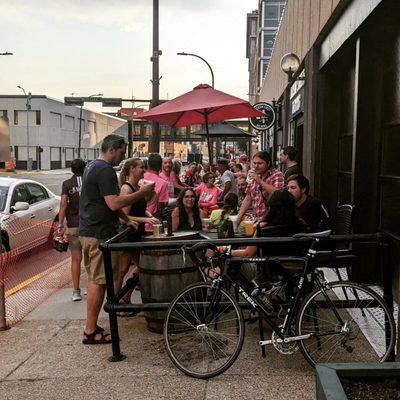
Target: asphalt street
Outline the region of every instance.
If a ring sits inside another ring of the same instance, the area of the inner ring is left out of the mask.
[[[44,185],[55,194],[60,195],[61,193],[61,186],[63,181],[69,178],[72,174],[69,169],[61,169],[63,170],[41,171],[34,171],[30,172],[24,171],[19,171],[16,173],[8,173],[2,172],[0,176],[8,176],[16,178],[20,178],[29,179],[36,181]]]

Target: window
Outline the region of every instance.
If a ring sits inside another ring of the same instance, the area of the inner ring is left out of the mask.
[[[50,112],[50,125],[51,127],[60,128],[62,127],[61,116],[61,114],[52,112]]]
[[[259,73],[260,73],[259,82],[259,86],[261,87],[268,67],[269,59],[270,58],[262,60],[261,60],[260,64],[260,68]]]
[[[265,4],[264,17],[266,19],[278,19],[279,17],[279,4]]]
[[[279,25],[280,20],[282,16],[285,6],[285,2],[281,2],[277,3],[264,3],[264,27],[269,28],[269,27],[273,28],[277,28]]]
[[[263,57],[271,57],[275,39],[275,34],[271,34],[267,32],[265,32],[263,36]]]
[[[64,128],[67,130],[74,130],[75,125],[74,122],[75,120],[73,116],[70,116],[66,115],[65,117],[64,124]]]
[[[141,134],[141,125],[137,124],[133,124],[133,137],[137,139],[138,138],[140,138]]]
[[[33,204],[46,199],[49,197],[47,191],[41,186],[36,184],[28,183],[27,186],[29,190],[30,194],[30,197],[29,204]]]
[[[2,118],[5,119],[7,122],[8,120],[8,111],[6,110],[0,110],[0,117],[4,117]]]
[[[5,206],[6,204],[8,192],[8,186],[0,186],[0,211],[4,211]]]
[[[29,193],[26,188],[25,185],[19,185],[14,189],[11,202],[11,206],[13,206],[18,202],[25,202],[29,203],[30,196]]]
[[[27,111],[25,110],[14,110],[14,125],[21,125],[26,126],[27,120]],[[30,126],[35,125],[41,125],[41,111],[39,110],[34,111],[30,110],[29,113],[29,124]]]
[[[85,123],[84,119],[78,118],[78,120],[81,125],[81,132],[83,132],[85,127]]]
[[[95,129],[96,125],[95,121],[88,120],[87,123],[87,129],[89,133],[90,134],[95,133]]]

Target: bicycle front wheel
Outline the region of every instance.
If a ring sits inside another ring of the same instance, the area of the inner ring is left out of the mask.
[[[203,379],[210,378],[222,373],[231,366],[239,354],[243,344],[244,334],[244,323],[241,310],[237,302],[229,292],[222,288],[214,288],[208,283],[196,283],[188,287],[178,294],[171,304],[167,312],[164,323],[164,338],[167,352],[173,363],[183,372],[192,377]]]
[[[300,341],[300,348],[307,361],[313,366],[318,363],[361,362],[383,362],[387,360],[394,347],[395,339],[395,325],[393,315],[389,310],[385,301],[375,292],[364,285],[351,282],[331,282],[323,289],[317,289],[306,298],[301,306],[298,314],[297,329],[299,335],[309,335],[309,338]]]

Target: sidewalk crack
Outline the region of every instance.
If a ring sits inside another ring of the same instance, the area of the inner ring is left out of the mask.
[[[42,347],[48,343],[55,337],[59,334],[59,332],[63,330],[70,324],[71,320],[68,320],[64,325],[60,326],[60,328],[40,346],[34,351],[24,360],[22,361],[4,377],[5,378],[0,379],[0,383],[6,381],[9,376],[11,375],[18,369],[22,366],[36,354],[41,348]]]

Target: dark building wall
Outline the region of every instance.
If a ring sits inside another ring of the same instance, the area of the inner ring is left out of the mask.
[[[382,231],[390,235],[392,242],[393,287],[398,296],[399,291],[400,227],[400,66],[400,26],[397,19],[400,14],[400,3],[389,0],[382,3],[355,33],[347,41],[324,67],[320,73],[318,85],[318,120],[316,132],[318,138],[315,174],[317,192],[326,205],[332,210],[337,202],[349,202],[355,205],[354,220],[354,233],[365,233]],[[359,256],[359,262],[353,278],[366,282],[376,282],[380,279],[383,266],[379,265],[376,249],[364,246],[356,248]]]

